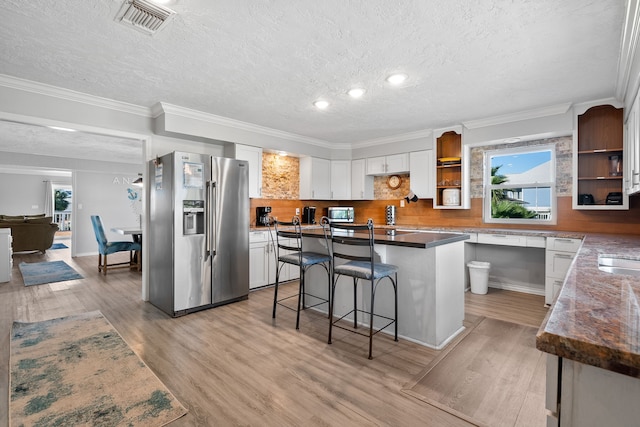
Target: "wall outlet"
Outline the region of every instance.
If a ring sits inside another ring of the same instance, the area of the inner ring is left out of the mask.
[[[39,208],[39,206],[37,205],[32,205],[31,208],[33,210],[35,210]]]
[[[405,207],[405,200],[400,200],[400,205],[401,209],[403,207]]]
[[[295,214],[296,216],[300,215],[300,208],[296,208],[295,210]]]

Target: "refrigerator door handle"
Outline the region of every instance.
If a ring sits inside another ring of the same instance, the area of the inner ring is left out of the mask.
[[[209,226],[209,230],[207,230],[207,239],[208,245],[207,249],[209,253],[212,257],[216,255],[216,249],[217,231],[216,227],[217,221],[216,215],[217,207],[217,189],[216,182],[211,182],[210,189],[209,213],[210,221]]]

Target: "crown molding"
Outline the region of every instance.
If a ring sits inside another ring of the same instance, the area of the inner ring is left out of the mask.
[[[431,138],[433,133],[432,129],[425,129],[423,130],[417,131],[396,135],[385,137],[383,137],[352,143],[350,145],[352,149],[363,148],[374,146],[411,140],[423,138]]]
[[[195,120],[245,131],[283,139],[295,142],[303,143],[330,149],[340,147],[341,145],[331,143],[327,141],[303,136],[296,134],[237,120],[199,111],[162,102],[160,102],[152,108],[154,119],[161,114],[166,114],[173,115]]]
[[[629,90],[631,91],[631,98],[633,98],[638,89],[638,77],[631,82],[631,75],[640,32],[640,8],[637,0],[628,0],[627,5],[621,43],[620,51],[615,95],[617,99],[624,100]],[[630,83],[634,86],[629,87]]]
[[[499,116],[476,120],[464,121],[463,124],[467,129],[473,129],[509,123],[518,121],[527,120],[556,115],[563,114],[568,111],[572,104],[570,102],[551,106],[543,107],[519,112],[511,113]]]
[[[123,102],[100,97],[42,83],[27,80],[11,76],[0,74],[0,85],[11,88],[53,97],[77,102],[98,107],[114,110],[146,117],[151,117],[151,109],[145,107]]]

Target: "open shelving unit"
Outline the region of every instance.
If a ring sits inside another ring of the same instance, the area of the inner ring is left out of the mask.
[[[450,130],[444,132],[435,138],[435,147],[436,151],[435,160],[435,185],[436,193],[433,200],[434,208],[447,209],[468,209],[467,196],[467,192],[465,187],[464,154],[462,139],[462,133],[455,130]],[[459,195],[459,204],[450,204],[446,202],[445,190],[457,190]]]
[[[611,210],[628,209],[628,198],[624,192],[623,133],[623,109],[610,105],[598,105],[587,109],[584,113],[577,116],[577,140],[574,147],[575,171],[573,208],[578,209],[593,210],[602,209]],[[613,199],[613,195],[619,195],[619,204],[613,204],[606,201]],[[594,203],[586,202],[584,195],[591,195]]]

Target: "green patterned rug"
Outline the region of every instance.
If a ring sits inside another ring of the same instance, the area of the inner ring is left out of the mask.
[[[186,410],[124,341],[104,316],[97,311],[47,321],[31,323],[14,322],[12,328],[10,361],[10,422],[12,426],[54,426],[80,425],[103,426],[162,426],[186,414]]]

